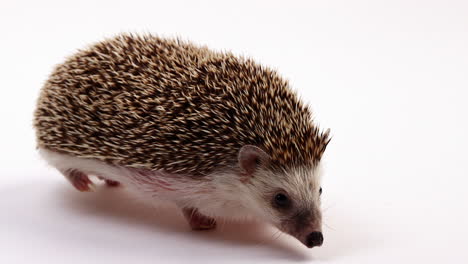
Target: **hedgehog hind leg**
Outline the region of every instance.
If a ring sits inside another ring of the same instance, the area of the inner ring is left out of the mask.
[[[99,179],[105,182],[106,185],[110,187],[116,187],[120,186],[120,182],[114,180],[106,179],[106,178],[102,176],[98,176]]]
[[[61,153],[40,147],[39,152],[40,156],[50,165],[55,168],[65,176],[65,177],[77,190],[85,192],[95,190],[94,185],[89,176],[95,176],[101,180],[105,181],[106,185],[111,187],[120,186],[121,177],[116,176],[122,172],[117,168],[96,160],[76,157],[66,154]]]
[[[59,169],[59,170],[65,177],[77,190],[82,192],[86,192],[94,190],[94,186],[93,182],[89,179],[88,175],[81,171],[77,169]]]
[[[120,182],[112,180],[105,180],[106,185],[110,187],[116,187],[120,186]]]
[[[215,228],[216,226],[216,220],[212,218],[206,216],[202,214],[195,208],[186,208],[182,209],[184,216],[189,223],[190,227],[194,230],[210,230]]]
[[[74,169],[73,168],[69,169],[65,169],[67,170],[59,169],[59,170],[72,185],[78,190],[84,192],[93,191],[95,190],[95,186],[93,182],[90,178],[88,174],[78,169]],[[102,176],[98,176],[96,177],[105,182],[106,186],[111,187],[116,187],[120,186],[120,182],[113,180],[108,179]]]

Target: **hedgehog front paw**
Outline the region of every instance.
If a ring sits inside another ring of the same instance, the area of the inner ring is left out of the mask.
[[[188,222],[192,229],[193,230],[210,230],[215,228],[216,227],[216,223],[215,219],[206,216],[200,213],[199,212],[196,208],[183,208],[183,213]]]

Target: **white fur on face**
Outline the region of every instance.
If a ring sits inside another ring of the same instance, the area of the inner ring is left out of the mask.
[[[321,170],[320,163],[313,168],[299,167],[284,171],[278,175],[266,170],[261,170],[253,177],[250,189],[250,196],[255,199],[255,211],[267,221],[280,228],[284,221],[291,221],[291,216],[283,213],[272,207],[272,203],[275,194],[280,191],[288,195],[293,203],[292,211],[300,212],[301,211],[307,211],[314,215],[314,226],[321,226],[320,194]]]

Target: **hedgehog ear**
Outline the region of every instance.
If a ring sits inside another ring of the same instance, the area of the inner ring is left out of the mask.
[[[268,154],[261,149],[255,146],[251,145],[244,145],[240,150],[238,156],[238,160],[241,171],[243,175],[252,176],[253,174],[259,167],[264,166],[268,163],[270,158]]]

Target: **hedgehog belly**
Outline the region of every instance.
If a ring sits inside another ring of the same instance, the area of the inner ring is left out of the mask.
[[[194,194],[199,193],[209,193],[210,189],[210,179],[205,179],[205,184],[200,184],[200,181],[183,175],[173,174],[144,169],[130,168],[108,164],[99,160],[75,157],[71,155],[58,153],[40,147],[39,153],[49,164],[57,169],[65,175],[72,183],[76,187],[74,183],[76,176],[83,177],[87,177],[94,176],[98,178],[120,183],[125,186],[142,191],[166,200],[183,202],[183,196],[189,196],[191,200]],[[93,189],[94,183],[88,179],[77,179],[75,180],[86,182],[87,186],[77,186],[82,188],[76,188],[80,191],[89,191]]]
[[[180,174],[172,174],[159,171],[155,171],[144,169],[129,168],[120,166],[111,165],[99,160],[74,157],[74,156],[55,152],[43,148],[39,148],[39,152],[42,158],[65,175],[65,176],[78,191],[91,191],[95,189],[95,183],[87,177],[93,176],[109,181],[113,184],[118,183],[132,192],[135,196],[151,202],[164,201],[174,203],[181,208],[195,208],[205,215],[218,218],[237,219],[243,219],[253,217],[250,211],[246,210],[243,206],[239,204],[231,197],[226,197],[223,193],[219,191],[213,178],[223,176],[218,173],[217,174],[209,175],[202,180]],[[75,177],[78,172],[86,179],[84,179]],[[231,201],[230,203],[226,203],[226,198]]]

